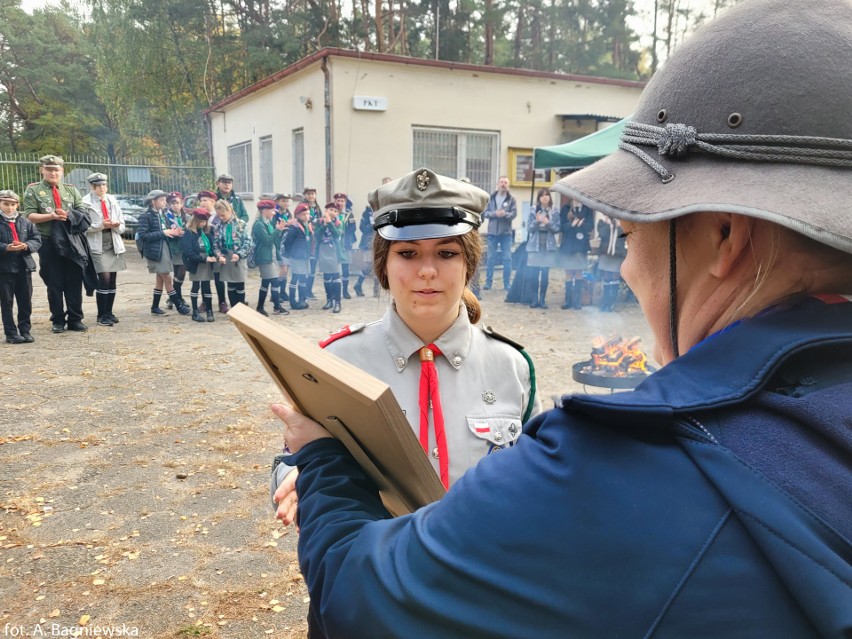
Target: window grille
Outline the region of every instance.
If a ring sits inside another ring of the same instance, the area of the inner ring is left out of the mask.
[[[234,191],[240,193],[245,193],[252,192],[253,178],[252,173],[251,142],[245,142],[228,147],[228,171],[234,178]]]
[[[499,165],[498,155],[499,145],[499,132],[473,131],[420,127],[413,127],[413,170],[423,166],[431,169],[437,173],[457,178],[468,177],[473,184],[490,192],[496,183]]]

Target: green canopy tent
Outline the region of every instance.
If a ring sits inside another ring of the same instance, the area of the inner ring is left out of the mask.
[[[622,132],[629,118],[625,118],[606,128],[574,141],[565,144],[535,148],[533,160],[535,170],[544,169],[577,169],[582,168],[614,152],[618,147]]]

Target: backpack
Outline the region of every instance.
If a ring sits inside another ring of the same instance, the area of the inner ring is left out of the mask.
[[[145,241],[143,236],[140,231],[136,231],[134,238],[138,251],[139,249],[140,256],[144,257]]]

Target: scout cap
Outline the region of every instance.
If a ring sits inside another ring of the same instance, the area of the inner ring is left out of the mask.
[[[619,150],[606,158],[559,181],[553,189],[614,218],[643,222],[670,219],[696,212],[727,212],[769,220],[839,250],[852,253],[852,116],[852,4],[847,0],[824,0],[808,4],[786,0],[746,0],[696,31],[650,80],[623,135]]]
[[[39,158],[40,165],[45,167],[48,166],[55,166],[64,167],[64,160],[60,156],[54,155],[46,155]]]
[[[348,197],[346,193],[338,192],[333,195],[333,199],[335,200],[340,199],[348,199]]]
[[[0,191],[0,200],[12,201],[17,202],[21,202],[18,196],[13,190],[5,189]]]
[[[147,204],[151,203],[154,200],[158,198],[163,197],[169,195],[163,191],[158,189],[154,189],[145,196],[143,201]]]
[[[218,176],[216,181],[219,182],[233,182],[235,178],[231,175],[227,173],[223,173]]]
[[[178,192],[174,191],[176,192],[172,192],[168,193],[167,198],[167,202],[170,203],[183,199],[182,193]]]
[[[315,192],[316,194],[316,188],[312,186],[305,186],[303,190],[303,194],[305,194],[309,192]]]
[[[304,203],[299,203],[296,207],[294,211],[294,215],[298,214],[302,212],[310,212],[310,206]]]
[[[95,185],[107,183],[108,179],[106,175],[102,173],[92,173],[85,179],[91,185]]]
[[[462,235],[480,226],[482,213],[488,202],[489,194],[475,186],[455,179],[439,175],[428,169],[421,168],[398,179],[382,185],[368,195],[369,204],[375,212],[373,227],[386,240],[412,240],[438,238]]]
[[[200,219],[207,219],[210,217],[210,213],[207,209],[203,208],[194,208],[192,212],[193,217]]]
[[[207,190],[199,191],[197,195],[198,199],[205,198],[216,200],[219,198],[214,192]]]
[[[285,193],[279,193],[274,196],[274,200],[277,201],[283,199],[292,199],[292,195]]]
[[[257,206],[258,210],[269,209],[276,209],[276,203],[272,200],[266,199],[258,201]]]
[[[331,201],[333,202],[330,202],[325,205],[325,209],[333,209],[339,211],[339,208],[336,202]]]

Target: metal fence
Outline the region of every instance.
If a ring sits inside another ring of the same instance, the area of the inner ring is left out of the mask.
[[[143,196],[153,189],[160,189],[168,192],[175,191],[187,194],[214,187],[215,177],[214,167],[198,164],[160,164],[141,158],[122,160],[111,160],[105,157],[87,156],[63,156],[65,163],[65,176],[63,181],[77,187],[83,195],[90,191],[85,179],[90,173],[97,172],[107,174],[109,181],[109,191],[114,194],[134,196]],[[0,153],[0,189],[12,189],[21,197],[27,185],[40,180],[38,156],[29,154]]]

